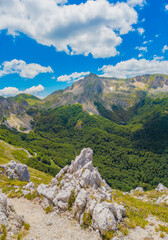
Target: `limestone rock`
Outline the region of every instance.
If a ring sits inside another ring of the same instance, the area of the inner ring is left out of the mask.
[[[7,231],[10,231],[10,233],[14,234],[18,232],[20,230],[24,223],[23,217],[18,216],[15,211],[13,206],[8,204],[6,195],[0,192],[0,226],[3,225],[5,225],[7,229]]]
[[[168,190],[168,188],[166,188],[163,184],[159,183],[156,189],[155,187],[155,190],[159,192],[163,191]]]
[[[70,166],[65,166],[52,180],[50,185],[46,185],[42,184],[38,186],[37,191],[38,195],[43,195],[45,200],[43,200],[42,204],[46,203],[45,208],[47,204],[53,205],[53,209],[58,212],[65,211],[72,208],[72,213],[76,220],[82,225],[84,221],[84,216],[88,214],[92,217],[91,223],[92,227],[96,230],[103,234],[107,231],[116,230],[117,226],[117,221],[121,221],[125,215],[125,210],[124,206],[119,205],[113,202],[113,204],[107,201],[112,201],[112,190],[105,180],[103,180],[97,168],[93,167],[93,152],[90,148],[86,148],[81,151],[80,155],[73,159]]]
[[[117,230],[117,223],[112,210],[112,205],[110,209],[109,205],[111,205],[106,202],[102,202],[97,204],[94,209],[92,219],[93,217],[93,228],[95,229],[99,229],[102,235],[103,235],[107,232],[105,231],[116,230]]]
[[[0,167],[4,169],[4,173],[9,177],[7,178],[14,180],[12,179],[17,179],[21,181],[29,182],[30,180],[30,176],[29,171],[27,165],[23,164],[17,163],[16,162],[12,160],[12,161],[5,165],[1,165]]]

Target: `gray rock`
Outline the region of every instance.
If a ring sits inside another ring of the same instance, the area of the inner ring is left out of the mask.
[[[80,155],[76,157],[74,161],[72,159],[71,165],[67,166],[60,170],[60,171],[52,181],[50,185],[46,185],[42,184],[37,187],[37,193],[44,196],[45,202],[48,201],[46,205],[53,205],[55,210],[54,211],[60,212],[68,210],[68,206],[69,200],[71,197],[72,210],[71,215],[72,213],[78,222],[82,225],[83,221],[83,217],[85,213],[91,214],[92,218],[92,224],[95,230],[97,229],[99,231],[103,234],[107,231],[116,230],[117,221],[121,221],[125,215],[125,208],[117,204],[113,204],[106,201],[112,201],[112,190],[105,180],[103,180],[97,168],[93,167],[93,152],[90,148],[86,148],[81,151]]]
[[[166,188],[163,184],[159,183],[156,189],[155,187],[155,190],[159,192],[163,191],[168,190],[168,188]]]
[[[18,163],[16,163],[16,162],[12,160],[12,161],[5,165],[0,166],[4,169],[4,173],[8,176],[9,179],[14,180],[12,179],[17,179],[21,181],[29,182],[30,178],[29,170],[28,169],[27,165],[22,164]]]
[[[117,230],[117,223],[113,213],[109,207],[108,205],[103,202],[102,203],[98,203],[95,207],[93,213],[92,220],[93,218],[93,228],[95,229],[99,229],[99,230],[103,236],[107,231],[113,230]]]
[[[79,212],[80,212],[85,208],[87,201],[88,194],[85,189],[81,189],[78,195],[77,196],[75,203],[76,206]]]

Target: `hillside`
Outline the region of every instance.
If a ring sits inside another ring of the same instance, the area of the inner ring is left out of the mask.
[[[168,107],[168,103],[167,98],[160,100],[147,99],[137,110],[137,112],[128,125],[123,126],[97,115],[90,116],[87,112],[83,110],[81,105],[77,104],[70,106],[64,106],[57,109],[43,111],[36,121],[34,131],[27,134],[20,133],[13,131],[4,128],[0,130],[0,138],[13,144],[19,146],[29,149],[37,153],[37,157],[35,157],[28,163],[42,171],[48,171],[52,174],[57,170],[54,165],[62,167],[69,163],[82,148],[90,146],[94,152],[94,163],[98,168],[103,177],[114,188],[125,190],[129,190],[140,185],[146,189],[150,189],[154,187],[161,181],[167,187],[168,171],[167,166],[168,158],[167,153],[168,139],[167,131],[168,119],[165,112]],[[156,133],[157,138],[154,137]],[[152,128],[155,127],[156,131]]]
[[[23,93],[19,94],[14,97],[11,97],[7,98],[9,99],[20,104],[21,103],[26,102],[30,105],[37,105],[41,103],[41,99],[40,99],[35,96],[28,94]]]
[[[116,106],[122,109],[127,110],[133,106],[147,95],[150,96],[162,96],[167,95],[168,85],[168,76],[159,74],[138,76],[133,78],[125,79],[108,78],[98,76],[94,74],[91,74],[80,80],[64,90],[60,90],[53,93],[44,99],[44,105],[49,108],[53,108],[68,104],[79,103],[83,105],[84,109],[90,112],[102,115],[101,109],[99,108],[104,107],[107,111],[114,111],[113,107]]]

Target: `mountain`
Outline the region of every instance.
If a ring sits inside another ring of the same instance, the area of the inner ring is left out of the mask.
[[[25,103],[25,105],[27,101],[28,105],[33,105],[33,106],[41,103],[41,99],[38,98],[38,97],[28,94],[22,93],[20,94],[19,94],[14,97],[10,97],[7,99],[9,99],[20,104]]]
[[[122,108],[123,110],[127,110],[133,106],[146,96],[163,96],[167,95],[168,89],[168,76],[160,74],[150,75],[146,75],[125,79],[110,78],[104,77],[100,77],[96,75],[91,73],[91,74],[80,80],[76,82],[71,86],[64,90],[60,90],[56,91],[44,99],[44,105],[49,108],[55,108],[64,105],[78,103],[82,104],[84,109],[88,111],[93,113],[102,115],[100,110],[103,108],[110,111],[114,111],[114,107]]]
[[[24,102],[23,104],[23,102],[20,104],[15,101],[14,101],[11,99],[6,98],[2,97],[0,97],[0,120],[1,120],[5,117],[9,117],[11,113],[12,114],[20,114],[24,112],[25,112],[25,110],[28,106],[28,104]]]
[[[93,74],[91,74],[84,79],[80,80],[64,90],[57,91],[50,95],[45,99],[41,101],[28,95],[20,95],[13,98],[0,98],[2,112],[2,116],[6,116],[0,128],[0,139],[4,140],[15,145],[36,153],[36,155],[28,162],[29,166],[36,168],[42,171],[46,171],[53,175],[58,169],[63,167],[69,163],[82,148],[91,147],[94,152],[94,163],[108,183],[115,188],[127,191],[139,185],[149,190],[161,182],[168,187],[168,170],[167,166],[168,160],[168,98],[167,94],[168,76],[162,75],[146,75],[125,80],[99,77]],[[37,106],[29,105],[26,99],[29,99],[41,102]]]

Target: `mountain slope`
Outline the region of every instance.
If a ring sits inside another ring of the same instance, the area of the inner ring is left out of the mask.
[[[85,110],[93,113],[100,114],[100,107],[105,107],[106,111],[107,110],[113,111],[113,105],[126,110],[133,106],[147,95],[163,95],[167,94],[168,90],[168,76],[159,74],[151,75],[147,75],[126,79],[121,79],[100,77],[94,74],[91,74],[80,80],[64,90],[60,90],[53,93],[44,99],[44,103],[46,107],[53,108],[58,107],[64,105],[78,103],[82,104]]]
[[[41,103],[41,99],[40,99],[35,96],[28,94],[22,93],[20,94],[19,94],[14,97],[10,97],[7,99],[9,99],[20,104],[26,102],[30,105],[35,106],[33,105],[37,105]]]

